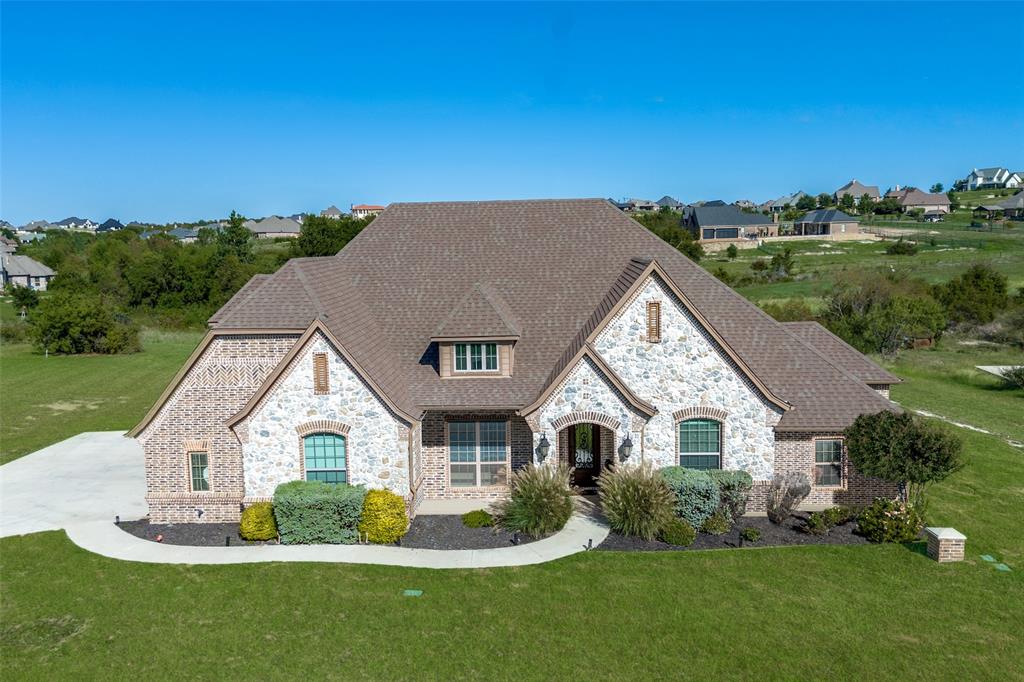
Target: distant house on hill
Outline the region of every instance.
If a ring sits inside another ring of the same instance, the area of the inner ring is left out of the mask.
[[[27,256],[4,253],[0,255],[0,285],[5,286],[9,285],[19,286],[41,291],[45,291],[48,287],[50,280],[57,274],[47,266]]]
[[[989,168],[974,169],[960,185],[967,190],[1019,188],[1024,183],[1024,179],[1019,173],[1012,172],[1002,167],[993,167]]]
[[[1011,197],[999,203],[999,205],[1002,209],[1005,218],[1017,220],[1024,220],[1024,190],[1018,192]]]
[[[930,193],[915,189],[911,189],[898,192],[897,200],[904,211],[920,209],[926,212],[946,214],[950,212],[951,203],[947,195],[943,193]],[[886,193],[888,199],[890,193]]]
[[[115,231],[124,229],[124,225],[117,220],[118,219],[109,218],[98,226],[97,232]]]
[[[860,232],[857,219],[837,209],[818,209],[807,213],[794,223],[794,232],[792,236],[828,236],[850,234],[856,234]]]
[[[837,189],[833,194],[833,197],[836,202],[840,201],[844,195],[851,195],[855,200],[859,200],[862,196],[866,194],[874,201],[878,201],[881,197],[878,186],[867,186],[854,179]]]
[[[628,198],[620,202],[609,200],[621,210],[628,213],[639,212],[649,212],[659,210],[660,204],[645,199]]]
[[[84,219],[73,216],[57,222],[56,225],[64,228],[73,229],[83,229],[92,230],[96,228],[98,225],[89,219]]]
[[[37,221],[32,221],[24,225],[19,229],[26,232],[43,231],[60,228],[56,225],[45,220],[35,220]]]
[[[742,209],[746,209],[751,210],[756,209],[756,204],[752,200],[746,199],[739,199],[735,201],[732,204]]]
[[[748,239],[774,235],[776,228],[771,219],[760,214],[744,212],[734,205],[706,205],[688,208],[683,219],[683,225],[690,230],[700,242],[709,242]]]
[[[273,216],[257,221],[248,221],[244,224],[254,235],[258,239],[289,238],[294,238],[299,236],[301,232],[301,225],[296,221],[291,219],[278,216]]]
[[[384,206],[376,205],[358,204],[360,205],[351,205],[351,213],[352,217],[361,219],[372,215],[375,216],[380,214],[385,208]]]
[[[344,215],[343,212],[334,205],[332,205],[327,208],[321,211],[320,214],[321,217],[331,218],[335,219],[340,218]]]
[[[794,208],[799,200],[804,197],[808,196],[806,192],[798,191],[790,195],[785,195],[774,200],[767,202],[760,207],[772,214],[781,214],[789,208]]]
[[[667,208],[673,210],[681,211],[686,206],[671,196],[665,195],[655,203],[661,208]]]
[[[0,236],[0,252],[7,254],[14,253],[17,249],[19,245],[17,240],[1,235]]]
[[[198,235],[198,231],[194,229],[178,227],[166,232],[167,236],[186,244],[197,242]]]

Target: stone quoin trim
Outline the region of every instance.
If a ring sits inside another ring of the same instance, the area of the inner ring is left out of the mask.
[[[728,413],[722,409],[709,406],[698,406],[681,409],[673,412],[673,419],[675,423],[692,419],[699,419],[701,418],[712,419],[719,422],[725,422],[728,417]]]
[[[592,411],[575,411],[552,420],[551,427],[557,432],[569,426],[582,423],[592,423],[602,425],[614,431],[616,431],[622,427],[621,421],[609,415],[600,412]]]
[[[301,424],[296,427],[296,433],[301,437],[317,433],[329,433],[347,436],[352,428],[348,425],[336,420],[319,419]]]

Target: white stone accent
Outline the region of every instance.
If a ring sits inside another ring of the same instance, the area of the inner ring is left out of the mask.
[[[553,422],[563,416],[575,412],[598,412],[614,418],[621,425],[615,430],[616,436],[614,445],[615,453],[629,430],[633,443],[639,443],[639,433],[633,426],[641,423],[647,417],[633,408],[589,358],[583,357],[555,389],[538,411],[539,431],[534,432],[534,459],[542,433],[546,433],[552,448],[546,463],[553,464],[558,461],[556,454],[558,439]],[[633,459],[637,458],[635,447]]]
[[[676,426],[672,413],[685,408],[707,406],[724,410],[728,415],[722,425],[723,469],[745,469],[756,481],[772,478],[774,459],[774,428],[781,416],[781,411],[762,396],[677,298],[656,275],[652,275],[594,341],[595,348],[605,362],[636,395],[654,405],[659,412],[646,424],[643,435],[643,457],[660,467],[677,464]],[[646,342],[646,303],[652,300],[661,301],[661,343]]]
[[[408,428],[366,384],[322,334],[316,333],[308,342],[246,421],[249,441],[243,445],[243,462],[246,497],[270,497],[278,484],[302,478],[301,439],[296,430],[300,425],[317,420],[334,420],[350,426],[350,430],[346,437],[346,461],[348,481],[353,484],[363,484],[370,488],[387,488],[404,497],[409,494],[408,459]],[[329,394],[314,395],[312,353],[328,353]]]

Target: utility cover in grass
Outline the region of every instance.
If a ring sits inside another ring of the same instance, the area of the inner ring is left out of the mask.
[[[991,555],[981,555],[980,557],[983,561],[990,562],[995,562],[994,556],[993,558]]]
[[[1000,571],[1006,572],[1010,572],[1011,570],[1009,566],[1003,563],[999,563],[995,565],[995,568]]]
[[[412,589],[407,589],[403,591],[403,596],[418,597],[422,596],[423,592],[422,590]]]

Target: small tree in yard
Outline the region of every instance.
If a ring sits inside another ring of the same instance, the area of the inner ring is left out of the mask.
[[[942,183],[936,183],[931,186],[930,191],[932,193],[940,193],[944,191],[944,187]]]
[[[895,483],[899,486],[901,497],[919,511],[924,509],[928,487],[933,483],[943,480],[964,466],[961,455],[963,441],[937,423],[924,421],[910,414],[882,411],[877,413],[859,416],[844,433],[851,463],[860,473]]]
[[[817,207],[817,202],[816,198],[809,195],[807,195],[800,197],[795,207],[803,211],[808,211],[813,210]]]
[[[39,296],[36,290],[22,286],[12,285],[8,287],[9,292],[13,299],[13,304],[16,310],[20,311],[22,308],[31,309],[36,307],[39,303]]]
[[[738,255],[738,250],[735,244],[730,244],[726,250],[726,254],[729,260],[735,260]]]
[[[855,206],[855,201],[853,196],[849,194],[843,194],[840,198],[838,203],[838,207],[845,212],[849,212],[853,210]]]
[[[818,208],[824,209],[829,207],[833,205],[833,200],[830,194],[824,193],[820,193],[817,197],[817,204]]]
[[[874,209],[874,202],[870,195],[864,193],[860,198],[857,204],[857,210],[860,215],[868,215],[872,213]]]

